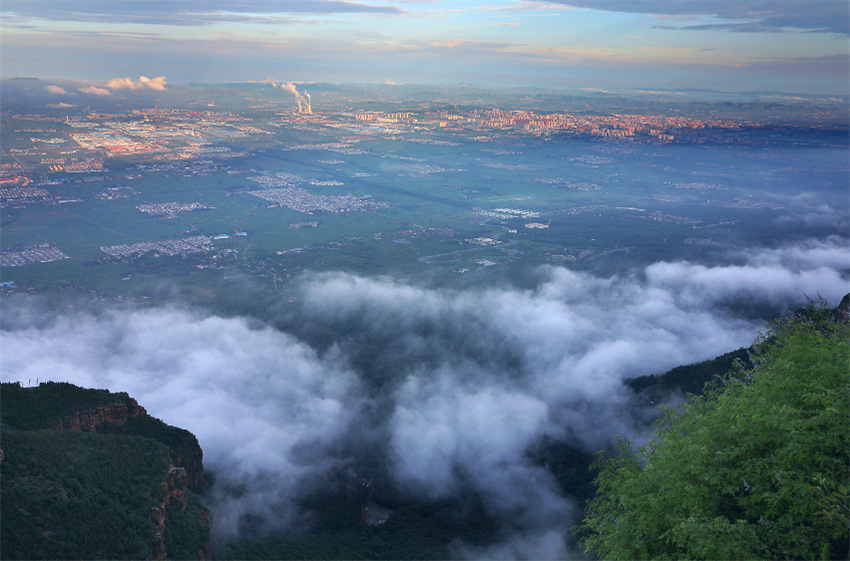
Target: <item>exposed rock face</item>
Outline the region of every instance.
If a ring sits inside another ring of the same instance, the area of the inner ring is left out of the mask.
[[[129,398],[129,405],[121,401],[78,412],[67,416],[56,422],[52,428],[59,430],[80,430],[90,432],[95,432],[98,426],[105,423],[121,427],[125,426],[128,419],[139,416],[146,417],[147,413],[146,409],[138,404],[135,399]],[[190,454],[185,453],[179,454],[171,449],[170,453],[172,461],[176,466],[185,468],[187,475],[187,485],[193,489],[200,489],[206,485],[203,468],[203,453],[200,447],[196,447]]]
[[[155,539],[149,544],[154,551],[155,559],[159,560],[168,559],[168,554],[165,543],[165,536],[168,524],[169,514],[176,510],[184,511],[188,508],[187,489],[188,476],[186,469],[171,465],[167,474],[159,486],[157,492],[157,498],[158,504],[152,508],[150,518],[157,528]],[[198,549],[196,558],[203,561],[211,559],[211,543],[209,539]],[[211,523],[209,511],[202,507],[200,515],[208,527]]]
[[[89,432],[94,432],[97,426],[103,423],[109,423],[120,426],[125,425],[128,418],[147,414],[146,410],[131,398],[129,406],[121,401],[78,412],[67,416],[54,424],[53,428],[59,430],[81,430]]]
[[[160,560],[167,559],[167,552],[165,544],[165,536],[168,511],[174,509],[185,510],[188,503],[186,493],[187,474],[184,468],[171,465],[163,481],[159,485],[157,497],[159,504],[151,509],[151,519],[157,527],[156,537],[151,546],[155,553],[155,559]],[[198,557],[204,559],[209,557],[207,550],[205,557]]]
[[[176,465],[185,469],[187,477],[187,485],[193,489],[199,489],[204,487],[207,483],[204,477],[203,464],[203,452],[199,446],[193,454],[184,456],[173,453],[171,455],[172,459]]]
[[[167,475],[160,484],[157,493],[158,505],[152,508],[150,518],[157,528],[156,535],[150,545],[154,552],[154,559],[163,560],[168,558],[165,540],[168,512],[176,510],[185,511],[188,505],[187,488],[199,489],[206,484],[203,469],[203,452],[197,445],[194,450],[180,452],[167,448],[172,462]],[[130,398],[127,403],[120,401],[81,411],[65,417],[53,425],[54,430],[77,430],[95,433],[100,424],[108,424],[114,427],[126,427],[128,419],[136,417],[147,417],[147,411],[134,400]],[[197,558],[203,560],[211,559],[211,544],[209,540],[197,551]],[[211,522],[209,512],[202,508],[201,515],[208,526]]]
[[[850,294],[845,295],[837,308],[837,312],[846,318],[850,316]]]

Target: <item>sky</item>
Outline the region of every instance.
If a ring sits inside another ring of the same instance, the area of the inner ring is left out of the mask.
[[[198,0],[4,0],[2,7],[2,78],[25,76],[90,80],[90,87],[103,87],[111,80],[143,76],[173,84],[257,81],[411,84],[471,84],[483,86],[534,86],[566,89],[587,88],[705,88],[726,91],[764,90],[794,93],[839,94],[848,93],[848,26],[850,6],[846,0],[219,0],[212,2]]]

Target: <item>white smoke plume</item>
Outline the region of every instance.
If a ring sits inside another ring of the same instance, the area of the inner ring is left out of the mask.
[[[270,79],[264,83],[268,83],[275,87],[279,87],[284,90],[290,92],[295,96],[299,113],[308,114],[312,114],[311,99],[309,93],[301,94],[297,89],[295,84],[290,82],[275,82]]]
[[[196,434],[205,452],[205,467],[219,476],[211,501],[218,536],[235,532],[242,514],[273,514],[282,526],[297,524],[301,514],[294,505],[303,487],[319,473],[350,460],[359,445],[383,455],[396,485],[421,498],[446,498],[471,487],[491,516],[510,521],[510,537],[492,547],[480,548],[457,542],[450,549],[455,556],[477,558],[549,558],[567,556],[567,530],[581,515],[546,468],[528,459],[528,449],[543,438],[572,439],[590,451],[606,445],[618,433],[641,441],[647,434],[634,423],[631,396],[622,383],[625,379],[707,359],[750,344],[764,324],[735,315],[735,303],[794,307],[805,303],[804,295],[819,293],[835,305],[848,290],[846,238],[836,238],[736,256],[742,264],[710,267],[686,263],[657,263],[634,275],[605,278],[551,267],[533,291],[511,288],[451,289],[417,286],[385,278],[368,278],[339,273],[303,277],[298,304],[281,325],[293,326],[289,333],[246,318],[223,318],[170,309],[49,312],[33,298],[7,298],[0,322],[3,345],[0,368],[3,381],[54,380],[130,393],[153,415]],[[226,486],[246,483],[248,492],[236,498]]]

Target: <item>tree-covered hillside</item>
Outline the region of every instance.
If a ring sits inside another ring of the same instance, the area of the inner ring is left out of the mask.
[[[81,388],[65,383],[46,383],[30,389],[7,383],[0,385],[2,432],[0,436],[0,493],[0,531],[3,559],[193,559],[209,557],[209,514],[189,487],[190,479],[203,481],[199,447],[193,434],[148,416],[127,394]]]
[[[598,492],[588,506],[585,519],[576,529],[588,551],[605,559],[845,559],[849,551],[847,483],[850,476],[850,358],[847,321],[825,307],[813,304],[792,319],[775,323],[754,345],[753,368],[733,370],[703,397],[691,397],[682,407],[663,410],[654,439],[636,450],[624,439],[618,454],[602,454],[599,459]]]

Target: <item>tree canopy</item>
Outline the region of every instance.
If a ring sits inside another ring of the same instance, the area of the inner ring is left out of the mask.
[[[654,437],[641,448],[621,439],[617,452],[598,456],[597,494],[589,503],[583,522],[574,529],[587,551],[606,559],[827,559],[847,557],[848,536],[846,485],[850,476],[850,363],[848,323],[821,303],[810,302],[807,308],[790,319],[776,322],[755,341],[751,368],[736,367],[702,397],[690,396],[680,408],[663,408]]]

